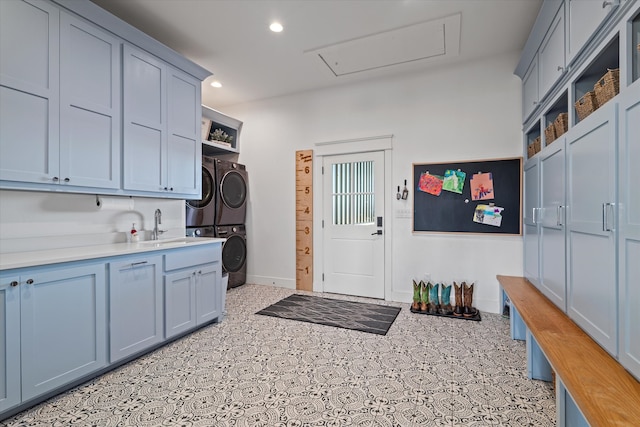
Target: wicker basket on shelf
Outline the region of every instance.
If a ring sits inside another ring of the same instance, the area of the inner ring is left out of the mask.
[[[556,138],[559,138],[560,136],[568,131],[568,114],[566,113],[560,113],[554,121],[553,124],[554,125]]]
[[[547,146],[553,142],[557,137],[554,124],[553,122],[546,127],[544,131],[545,137],[545,146]]]
[[[598,107],[603,105],[619,93],[619,69],[608,69],[606,74],[598,80],[594,86],[594,90]]]
[[[528,158],[532,157],[537,153],[541,151],[541,143],[540,136],[538,136],[534,141],[527,146],[527,154]]]
[[[585,118],[598,108],[598,106],[594,91],[590,91],[576,101],[574,105],[579,119],[582,120]]]

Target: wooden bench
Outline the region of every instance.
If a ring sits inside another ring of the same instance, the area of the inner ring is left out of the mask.
[[[498,275],[498,279],[504,294],[508,295],[511,304],[510,311],[511,333],[513,339],[526,339],[528,373],[530,378],[550,381],[552,368],[556,375],[556,404],[558,416],[558,426],[640,426],[640,383],[620,364],[527,280],[522,277]]]

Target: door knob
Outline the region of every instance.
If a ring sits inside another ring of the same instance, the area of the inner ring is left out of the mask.
[[[375,232],[370,234],[373,235],[382,235],[383,233],[383,231],[382,230],[378,230]]]

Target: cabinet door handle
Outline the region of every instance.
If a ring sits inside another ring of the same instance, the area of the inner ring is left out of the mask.
[[[558,205],[557,208],[557,226],[563,226],[563,207],[562,205]]]
[[[610,1],[603,1],[602,6],[602,8],[605,8],[612,5],[613,3]]]
[[[64,182],[68,182],[66,183],[70,182],[70,178],[66,177],[65,179],[64,177]]]
[[[133,267],[146,264],[149,262],[147,261],[143,261],[139,262],[136,262],[131,264],[131,267]]]
[[[561,66],[557,66],[557,71],[558,71],[562,72],[564,69],[565,68]]]
[[[59,180],[60,179],[56,176],[55,175],[52,179],[53,182],[58,182]]]
[[[26,281],[27,282],[25,283],[30,285],[34,283],[34,280],[33,279],[29,279]]]
[[[19,285],[19,282],[17,281],[12,281],[11,283],[10,281],[10,286],[13,287],[15,287]]]
[[[602,205],[603,219],[603,231],[614,231],[614,228],[609,226],[609,211],[613,209],[614,203],[603,203]]]
[[[538,209],[537,208],[533,208],[532,211],[532,220],[533,224],[537,224],[537,213]]]

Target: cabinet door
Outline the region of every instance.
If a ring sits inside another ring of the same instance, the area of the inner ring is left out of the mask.
[[[566,208],[565,197],[565,138],[561,137],[545,148],[541,154],[540,162],[541,192],[540,197],[542,212],[540,224],[540,289],[548,298],[562,310],[566,312],[565,225],[565,212]]]
[[[106,366],[106,299],[105,268],[104,264],[85,265],[85,266],[52,268],[36,270],[33,274],[21,274],[21,344],[22,366],[22,399],[27,400],[68,383]]]
[[[200,139],[200,126],[202,113],[201,104],[201,82],[193,77],[174,69],[170,69],[168,76],[168,107],[169,113],[168,122],[167,186],[168,192],[201,197],[201,163],[202,145]]]
[[[167,115],[166,104],[166,73],[165,64],[151,55],[126,44],[123,47],[123,81],[124,93],[123,106],[124,146],[123,161],[125,190],[134,190],[156,192],[165,192],[166,180],[167,131],[166,120]]]
[[[522,101],[523,123],[536,108],[539,98],[538,60],[536,56],[523,78],[523,90]]]
[[[565,39],[564,16],[564,8],[560,8],[547,33],[539,49],[539,68],[540,83],[539,90],[540,98],[544,97],[554,84],[558,81],[565,69]]]
[[[0,413],[20,403],[21,399],[20,370],[20,305],[18,284],[20,279],[16,276],[2,276],[0,280]]]
[[[568,7],[569,20],[568,29],[568,62],[571,62],[584,46],[600,25],[611,12],[617,8],[619,0],[600,1],[568,0]]]
[[[36,0],[26,1],[0,1],[0,180],[46,183],[57,182],[59,175],[59,11],[52,3]]]
[[[620,328],[619,355],[621,363],[640,381],[640,311],[637,304],[640,299],[640,243],[640,191],[638,187],[640,179],[640,113],[640,83],[628,88],[620,97],[619,158],[619,290]]]
[[[539,287],[539,233],[538,218],[540,211],[540,203],[539,196],[540,192],[539,161],[538,156],[526,161],[524,168],[524,182],[525,188],[523,225],[524,229],[524,276],[536,286]]]
[[[221,274],[220,263],[216,263],[198,267],[196,271],[196,304],[197,324],[202,324],[212,320],[220,316],[221,312]]]
[[[165,275],[164,280],[165,320],[165,337],[168,338],[190,330],[196,326],[196,290],[195,286],[196,276],[196,272],[192,270],[185,271],[182,271]]]
[[[617,307],[615,218],[616,148],[616,103],[608,103],[593,113],[567,133],[567,161],[568,193],[567,226],[568,284],[567,307],[569,316],[611,354],[615,356],[617,347]]]
[[[158,255],[144,258],[133,257],[126,260],[114,262],[109,264],[110,280],[109,306],[110,322],[110,361],[114,362],[144,350],[163,341],[163,303],[161,269],[162,257]]]
[[[62,185],[71,185],[104,188],[120,188],[120,116],[121,112],[120,85],[120,41],[108,33],[62,11],[61,15],[60,46],[60,176]]]

